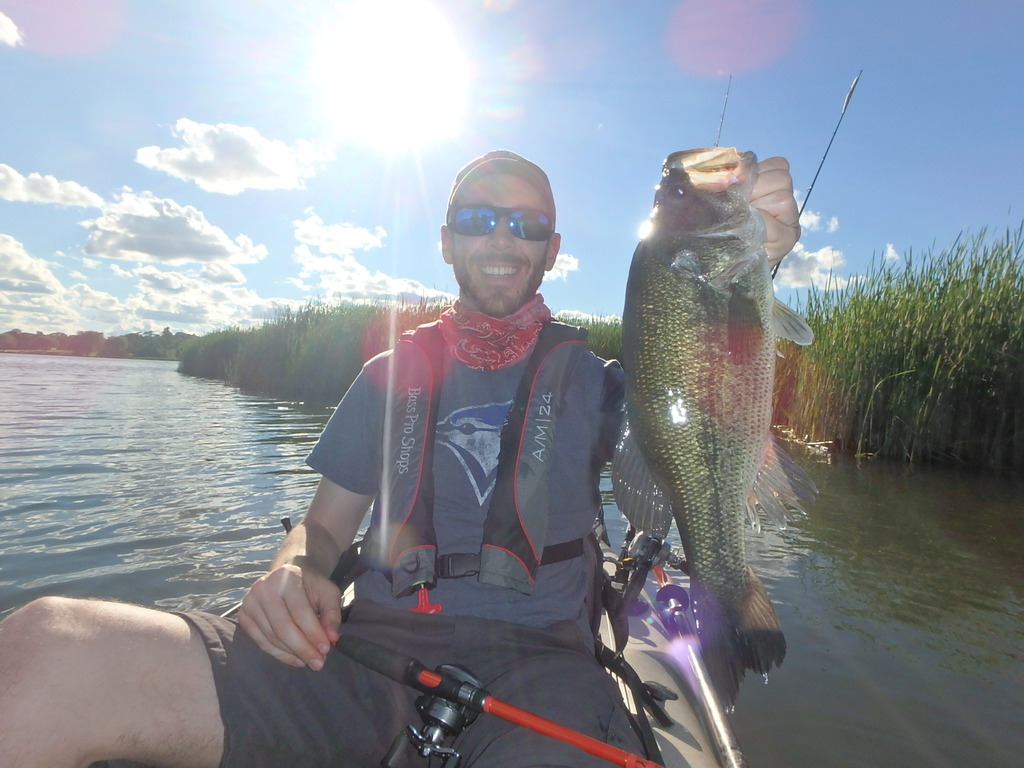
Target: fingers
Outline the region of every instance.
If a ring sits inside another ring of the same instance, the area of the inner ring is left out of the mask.
[[[782,170],[788,173],[790,169],[790,165],[787,159],[781,156],[774,156],[758,161],[758,168],[759,174],[763,174],[768,171],[775,170]]]
[[[320,611],[319,619],[321,627],[327,636],[331,646],[335,645],[340,637],[340,625],[342,621],[341,599],[340,594],[337,599],[326,606]]]
[[[280,661],[295,666],[305,666],[315,670],[321,670],[332,644],[337,641],[340,618],[340,593],[336,586],[327,579],[316,574],[304,574],[297,566],[287,565],[279,568],[257,581],[243,601],[238,620],[240,625],[261,649]]]
[[[770,264],[775,264],[791,250],[800,237],[799,212],[793,192],[792,180],[788,161],[781,157],[770,157],[758,163],[759,173],[751,194],[750,204],[761,212],[766,224],[766,239],[765,246]]]

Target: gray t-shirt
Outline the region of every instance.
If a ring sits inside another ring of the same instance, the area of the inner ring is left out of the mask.
[[[439,403],[434,454],[434,525],[439,554],[478,552],[482,544],[483,526],[496,478],[500,430],[511,405],[526,362],[494,371],[476,371],[449,358]],[[588,352],[581,357],[569,384],[552,451],[548,532],[546,546],[588,535],[600,507],[599,472],[612,455],[621,420],[623,379],[618,363],[607,363]],[[369,361],[342,400],[306,461],[311,467],[336,484],[359,494],[376,495],[380,488],[386,395],[385,358],[390,351]],[[541,627],[565,620],[586,621],[583,602],[590,581],[582,557],[540,567],[532,595],[479,582],[475,576],[439,580],[429,594],[431,603],[441,603],[443,615],[469,615]],[[417,596],[392,597],[390,582],[382,571],[367,571],[356,583],[357,596],[399,609],[415,607]]]

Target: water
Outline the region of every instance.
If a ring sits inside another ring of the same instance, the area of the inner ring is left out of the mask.
[[[5,355],[0,358],[0,614],[43,593],[103,597],[170,607],[217,607],[234,601],[263,570],[282,538],[281,517],[302,515],[318,479],[302,462],[326,420],[326,413],[309,414],[292,404],[243,395],[221,383],[180,376],[173,362]]]
[[[753,768],[773,766],[1018,766],[1024,749],[1024,613],[1024,481],[931,468],[916,469],[848,460],[808,467],[822,494],[808,515],[785,534],[769,530],[752,540],[755,561],[777,603],[790,648],[786,661],[765,686],[749,680],[740,694],[735,719],[738,734]]]
[[[1017,766],[1024,751],[1024,606],[1024,481],[1003,477],[809,457],[801,460],[822,491],[810,514],[784,533],[772,529],[750,536],[751,558],[777,604],[790,647],[786,661],[766,685],[749,675],[740,695],[733,722],[752,768],[887,766]],[[174,608],[225,609],[264,569],[281,539],[280,517],[300,518],[318,479],[301,462],[328,417],[328,411],[311,413],[291,403],[244,395],[222,384],[180,376],[173,363],[0,355],[0,616],[39,594],[98,596]]]

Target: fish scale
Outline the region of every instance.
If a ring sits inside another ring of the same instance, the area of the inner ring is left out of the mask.
[[[693,580],[694,602],[703,652],[716,686],[728,701],[734,700],[745,668],[765,673],[784,658],[785,642],[778,619],[762,584],[747,564],[744,541],[746,522],[759,505],[777,515],[779,503],[795,508],[812,498],[812,482],[777,451],[770,430],[775,354],[775,315],[782,312],[798,343],[809,343],[811,334],[805,323],[775,300],[767,258],[763,250],[763,222],[746,200],[756,177],[756,157],[725,149],[677,153],[667,158],[647,237],[638,245],[631,264],[623,316],[623,364],[626,372],[627,432],[615,463],[631,453],[630,470],[616,471],[616,496],[624,510],[637,507],[623,496],[651,484],[666,499],[678,528]],[[759,487],[759,469],[768,465],[767,476],[788,481]],[[642,514],[648,524],[655,515]]]

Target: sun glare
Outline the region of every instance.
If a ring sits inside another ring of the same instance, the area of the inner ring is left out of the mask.
[[[394,151],[412,148],[459,133],[464,117],[470,72],[468,60],[445,17],[427,0],[406,0],[396,3],[379,3],[372,0],[359,0],[345,5],[337,22],[324,25],[316,42],[311,65],[332,130],[338,137],[371,143]]]

